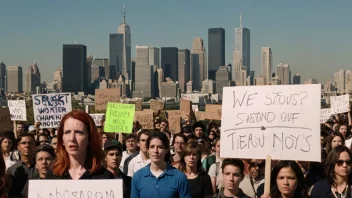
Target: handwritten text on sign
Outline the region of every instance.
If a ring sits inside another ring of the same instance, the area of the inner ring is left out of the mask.
[[[321,161],[320,148],[320,93],[321,89],[320,85],[292,85],[284,86],[281,85],[277,86],[226,87],[225,86],[223,93],[221,139],[221,157],[240,158],[265,159],[269,154],[273,159],[290,160],[315,161]]]
[[[54,128],[59,126],[60,122],[64,115],[72,111],[71,97],[71,93],[58,93],[56,94],[50,94],[32,95],[33,103],[34,118],[36,122],[41,122],[43,128]]]
[[[35,198],[64,198],[73,197],[110,198],[122,198],[123,194],[122,179],[114,179],[112,180],[29,180],[29,186],[28,197]],[[42,187],[45,186],[45,188]]]
[[[338,96],[331,96],[331,113],[333,114],[344,113],[349,111],[349,96],[347,93],[346,95]]]
[[[320,120],[321,123],[325,123],[330,119],[331,115],[331,108],[324,108],[326,109],[321,109]]]
[[[101,126],[102,123],[100,122],[105,118],[105,114],[90,114],[90,115],[93,119],[95,123],[96,126]]]
[[[107,132],[117,132],[128,133],[132,133],[133,124],[135,109],[135,105],[133,104],[112,103],[109,102],[107,106],[106,119],[104,127],[104,131]]]
[[[14,121],[27,121],[26,111],[26,107],[25,100],[8,100],[8,105],[10,112],[11,116],[11,120]]]

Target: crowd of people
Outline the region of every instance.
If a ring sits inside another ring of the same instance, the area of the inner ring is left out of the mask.
[[[214,123],[196,122],[191,125],[187,122],[183,123],[181,129],[178,133],[171,134],[168,129],[169,124],[167,120],[155,120],[155,130],[142,129],[138,122],[133,122],[133,132],[129,134],[104,132],[104,119],[101,126],[96,126],[92,118],[86,113],[82,111],[72,111],[64,116],[58,129],[42,129],[39,123],[29,127],[19,122],[14,131],[2,133],[0,139],[2,158],[0,156],[0,198],[11,197],[28,197],[29,180],[40,179],[122,179],[123,198],[150,198],[154,197],[167,198],[179,197],[184,198],[226,198],[231,197],[250,198],[352,198],[351,181],[352,152],[351,154],[352,133],[350,113],[335,115],[325,123],[321,125],[321,150],[322,162],[311,162],[279,160],[272,160],[271,169],[270,192],[264,192],[265,178],[265,159],[224,159],[220,157],[220,126]]]

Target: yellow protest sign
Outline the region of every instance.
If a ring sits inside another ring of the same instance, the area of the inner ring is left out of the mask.
[[[107,106],[107,111],[105,117],[106,118],[104,127],[104,131],[106,132],[110,132],[114,133],[118,132],[127,133],[132,133],[133,124],[135,109],[135,105],[133,104],[112,103],[109,102]]]

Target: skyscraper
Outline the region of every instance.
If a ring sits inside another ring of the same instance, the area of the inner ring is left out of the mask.
[[[30,65],[27,70],[26,73],[25,89],[25,93],[36,93],[36,87],[41,85],[41,78],[40,73],[38,67],[36,63],[35,63],[31,65]]]
[[[281,85],[287,85],[291,84],[291,73],[290,68],[288,64],[284,64],[280,63],[277,67],[277,73],[276,71],[277,76],[280,80],[281,81]]]
[[[208,79],[210,79],[215,80],[216,72],[220,66],[226,65],[225,64],[225,29],[221,28],[211,28],[209,29],[208,30]]]
[[[22,67],[20,66],[8,66],[7,69],[7,83],[8,87],[7,91],[9,92],[13,92],[22,93],[23,91],[23,78]]]
[[[7,89],[7,84],[6,75],[7,77],[6,70],[6,65],[2,62],[0,62],[0,90],[4,90],[6,93]]]
[[[123,7],[124,11],[123,20],[122,24],[119,25],[118,29],[118,33],[123,35],[122,44],[122,66],[121,70],[117,70],[120,72],[127,78],[128,76],[128,80],[131,80],[132,74],[131,55],[131,34],[130,27],[126,22],[125,6]]]
[[[106,73],[109,73],[111,79],[117,79],[119,76],[119,74],[122,74],[123,54],[123,42],[124,36],[121,34],[115,33],[111,33],[109,39],[109,56],[110,66],[111,70]]]
[[[231,74],[232,72],[232,81],[236,81],[236,85],[241,85],[240,83],[240,79],[242,67],[245,67],[246,73],[248,77],[250,74],[250,30],[242,27],[242,16],[240,16],[240,28],[235,28],[235,46],[233,58],[233,68]]]
[[[63,92],[76,92],[74,93],[82,92],[87,93],[88,89],[88,70],[86,60],[86,55],[87,49],[85,45],[77,44],[64,44],[63,47]]]
[[[221,66],[217,72],[216,73],[216,93],[219,94],[219,99],[222,100],[223,91],[223,87],[226,87],[231,86],[231,75],[229,71],[227,66]]]
[[[264,77],[264,81],[265,85],[269,84],[269,83],[271,79],[273,63],[272,56],[272,52],[270,47],[262,47],[261,52],[261,66],[262,76]]]
[[[172,81],[178,81],[178,48],[176,47],[162,47],[161,50],[161,68],[163,69],[165,78],[164,80],[168,77],[172,79]]]
[[[341,93],[343,93],[345,90],[345,70],[340,69],[339,71],[334,74],[334,82],[338,92]]]
[[[207,60],[206,51],[204,46],[203,39],[200,37],[194,37],[193,39],[191,56],[190,61],[190,80],[193,81],[192,84],[193,88],[197,90],[201,90],[202,82],[208,78]]]
[[[301,84],[301,75],[300,77],[299,73],[296,73],[293,77],[293,84]]]
[[[149,46],[136,46],[136,52],[135,79],[135,91],[138,92],[142,93],[142,97],[144,97],[153,98],[156,94],[153,92],[157,90],[153,89],[155,87],[154,74],[154,66],[149,65]]]
[[[179,49],[178,54],[178,80],[181,91],[181,93],[184,93],[186,89],[186,84],[190,79],[190,51],[187,49]]]
[[[149,47],[149,64],[152,65],[157,66],[155,67],[160,68],[160,49],[155,47]]]

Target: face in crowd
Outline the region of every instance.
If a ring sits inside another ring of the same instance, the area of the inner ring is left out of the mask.
[[[139,139],[138,145],[140,149],[141,152],[146,153],[148,150],[146,143],[146,141],[148,137],[148,135],[142,134],[141,135]]]
[[[51,141],[51,145],[55,150],[55,152],[57,148],[57,144],[58,140],[56,136],[54,137],[53,137]]]
[[[16,130],[18,134],[23,133],[25,130],[25,125],[23,124],[17,124]]]
[[[260,160],[252,159],[249,164],[249,173],[250,175],[253,179],[257,179],[261,177],[264,173],[265,169],[264,170],[265,166],[265,162],[264,160]]]
[[[181,153],[185,146],[185,141],[183,137],[177,136],[176,135],[173,146],[176,153]]]
[[[48,152],[46,151],[41,151],[36,154],[36,165],[35,165],[38,171],[41,178],[44,178],[46,174],[48,169],[52,163],[54,159],[54,156]]]
[[[163,120],[160,124],[160,131],[166,131],[168,126],[169,125],[165,122]]]
[[[135,138],[131,138],[127,139],[125,143],[126,145],[126,149],[130,151],[138,149],[137,148],[137,143]]]
[[[6,153],[11,151],[11,149],[13,145],[13,143],[11,139],[7,137],[4,137],[4,138],[1,143],[1,148],[2,152]]]
[[[194,130],[195,135],[199,138],[202,138],[204,134],[203,129],[200,127],[196,127]]]
[[[122,156],[122,154],[119,149],[115,148],[112,148],[107,151],[105,158],[107,168],[110,169],[115,170],[119,168],[121,162]]]
[[[35,140],[30,136],[23,136],[19,142],[18,142],[17,146],[17,150],[20,152],[21,156],[28,157],[32,157],[34,153],[35,147]]]
[[[69,155],[74,157],[78,157],[82,155],[86,155],[88,143],[88,132],[84,123],[76,119],[72,118],[68,118],[65,122],[64,127],[62,141],[63,139],[63,144],[65,148],[65,149]]]
[[[223,176],[224,186],[226,189],[231,190],[238,189],[239,187],[240,182],[243,180],[244,176],[244,174],[239,167],[232,165],[226,165],[223,169]]]

